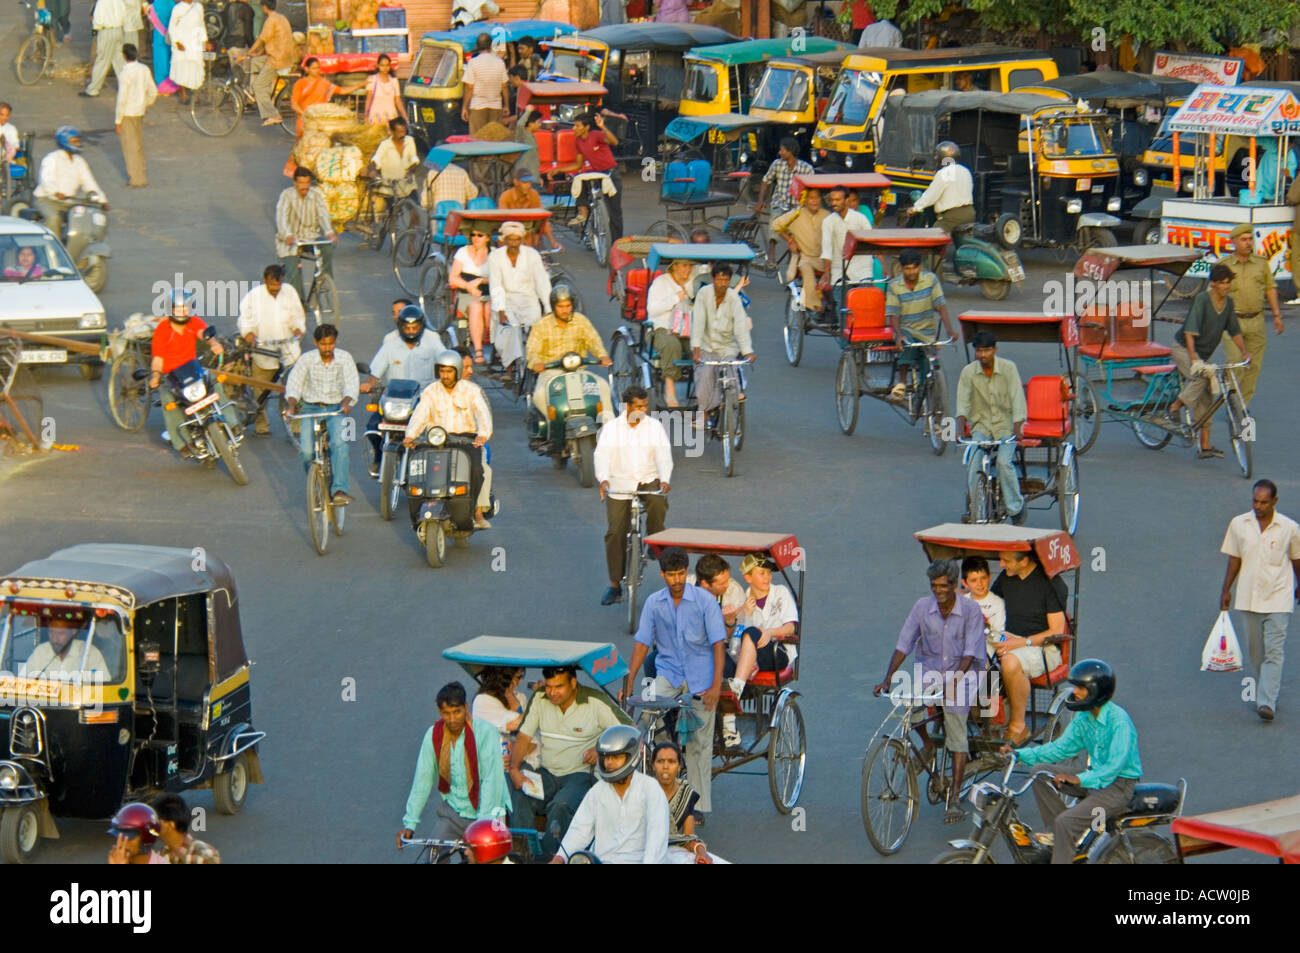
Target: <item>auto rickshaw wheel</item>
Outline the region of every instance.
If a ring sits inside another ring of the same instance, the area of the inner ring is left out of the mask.
[[[1020,243],[1023,233],[1022,226],[1019,217],[1011,213],[1005,213],[998,217],[995,223],[995,234],[998,241],[1003,247],[1009,250],[1014,250]]]
[[[230,760],[228,767],[213,778],[213,791],[216,808],[220,813],[231,815],[240,813],[246,800],[248,784],[248,769],[245,755],[241,753]]]
[[[6,809],[0,822],[0,855],[7,864],[21,864],[28,863],[35,853],[39,840],[39,815],[36,807],[30,803]]]
[[[1162,236],[1159,221],[1143,223],[1135,227],[1132,238],[1132,244],[1139,245],[1153,245],[1160,244]]]

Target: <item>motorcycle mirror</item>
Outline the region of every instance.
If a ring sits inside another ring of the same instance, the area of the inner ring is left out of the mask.
[[[216,330],[213,326],[208,326],[201,335],[205,339],[210,339],[216,337]]]
[[[143,381],[149,377],[151,372],[147,369],[143,368],[137,368],[132,374],[132,379],[135,381]]]

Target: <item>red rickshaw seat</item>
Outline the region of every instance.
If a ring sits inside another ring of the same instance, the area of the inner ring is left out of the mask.
[[[1132,368],[1136,374],[1155,375],[1174,372],[1177,369],[1175,364],[1171,363],[1166,364],[1152,365],[1148,365]]]
[[[1061,655],[1061,661],[1059,665],[1040,676],[1030,679],[1031,688],[1050,689],[1067,678],[1071,665],[1071,653],[1072,639],[1058,645]],[[1067,633],[1072,631],[1072,622],[1067,615]]]
[[[1167,357],[1171,352],[1169,347],[1157,344],[1151,339],[1152,329],[1151,317],[1141,305],[1118,304],[1110,313],[1098,313],[1096,309],[1090,309],[1081,316],[1080,337],[1080,352],[1091,359],[1141,360]],[[1085,323],[1103,324],[1105,328],[1087,327]]]
[[[779,672],[757,672],[748,680],[748,684],[764,687],[780,687],[793,680],[794,676],[794,666],[788,666]]]
[[[646,319],[647,298],[649,285],[661,272],[650,273],[648,268],[629,269],[625,276],[625,286],[626,290],[623,305],[623,313],[626,318],[640,322]]]
[[[553,171],[559,167],[573,162],[578,156],[575,137],[573,129],[546,130],[542,129],[535,134],[540,168],[543,173]]]
[[[1038,376],[1030,378],[1026,386],[1027,417],[1023,429],[1023,436],[1044,439],[1062,439],[1070,433],[1070,409],[1068,383],[1065,378],[1054,376]]]
[[[882,289],[871,286],[850,289],[847,298],[848,313],[842,335],[851,342],[875,342],[894,343],[894,329],[886,322],[885,303],[885,294]]]

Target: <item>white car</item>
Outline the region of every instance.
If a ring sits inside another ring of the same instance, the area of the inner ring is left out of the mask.
[[[11,216],[0,216],[0,327],[73,339],[98,344],[106,330],[105,307],[83,279],[62,245],[48,228],[38,223]],[[98,356],[71,352],[54,346],[24,341],[22,361],[29,364],[79,364],[84,378],[95,379],[102,375],[103,365]]]

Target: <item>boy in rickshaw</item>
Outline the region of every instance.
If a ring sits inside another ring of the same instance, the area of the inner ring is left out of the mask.
[[[886,292],[886,317],[900,331],[900,341],[929,344],[935,342],[940,318],[950,340],[955,337],[946,308],[946,302],[940,282],[934,273],[921,268],[921,253],[915,248],[908,247],[901,250],[899,257],[902,273],[888,282]],[[917,388],[926,380],[929,370],[929,358],[925,348],[909,347],[901,350],[896,362],[900,378],[891,391],[890,400],[902,401],[913,388],[912,377],[905,372],[914,368]]]
[[[802,306],[804,310],[817,313],[821,310],[821,295],[818,285],[821,279],[821,238],[823,225],[830,213],[822,205],[820,190],[806,188],[802,197],[802,206],[773,220],[770,227],[772,233],[784,237],[790,245],[790,263],[784,280],[791,281],[797,273],[801,278]]]
[[[657,356],[659,369],[663,379],[664,404],[671,408],[679,406],[676,386],[682,375],[682,369],[676,363],[690,346],[691,319],[694,303],[693,263],[685,259],[675,259],[665,272],[654,279],[649,288],[646,301],[646,319],[653,327],[651,344]]]
[[[612,241],[622,237],[623,219],[621,177],[611,148],[619,144],[619,139],[606,127],[603,115],[585,112],[574,118],[573,130],[578,157],[569,164],[557,167],[546,175],[552,179],[557,175],[599,171],[609,176],[614,192],[608,195],[609,221]],[[590,212],[585,190],[578,206],[578,214],[573,224],[574,229],[581,228]]]
[[[976,674],[984,670],[985,649],[984,618],[979,606],[971,599],[958,593],[958,561],[938,559],[933,561],[927,570],[932,595],[917,600],[903,625],[885,677],[872,691],[875,696],[889,692],[895,673],[909,655],[915,652],[923,683],[910,687],[913,695],[928,694],[930,685],[943,686],[944,745],[952,755],[953,774],[944,817],[945,824],[958,824],[965,816],[959,801],[963,775],[968,757],[967,720],[971,701],[978,697]],[[924,760],[929,762],[935,746],[923,726]]]
[[[732,360],[739,355],[752,364],[755,360],[747,313],[738,291],[731,287],[732,266],[725,262],[716,262],[711,269],[712,287],[701,289],[696,296],[691,325],[690,338],[695,364],[695,385],[698,410],[706,414],[715,413],[721,402],[721,390],[718,383],[718,368],[700,362]],[[744,399],[742,379],[742,392],[739,398]]]

